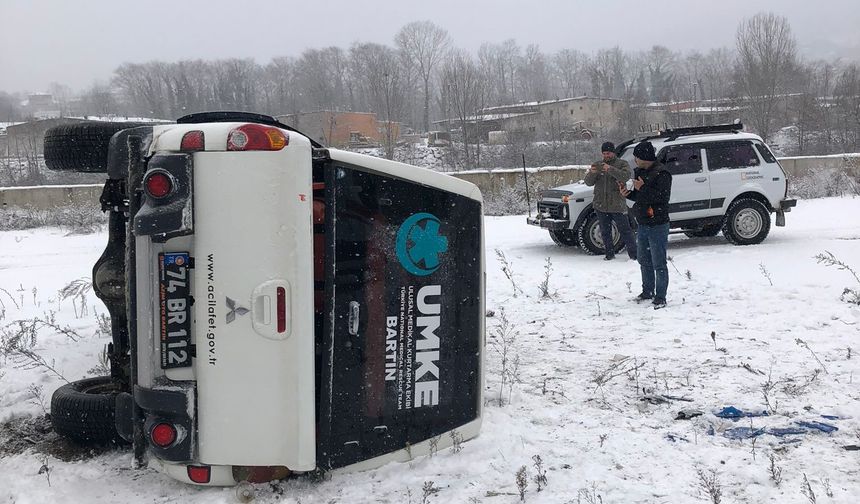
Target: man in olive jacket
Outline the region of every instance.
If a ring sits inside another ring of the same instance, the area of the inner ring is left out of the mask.
[[[640,301],[651,299],[655,309],[666,306],[666,296],[669,279],[667,265],[667,246],[670,223],[669,218],[669,202],[671,194],[672,176],[656,158],[654,147],[649,141],[638,143],[634,149],[634,157],[637,167],[635,171],[632,192],[619,184],[619,194],[634,201],[633,212],[638,224],[638,257],[642,279],[642,292],[635,300]]]
[[[629,164],[616,156],[614,143],[606,142],[601,145],[603,160],[593,163],[587,174],[584,181],[586,185],[594,187],[593,207],[597,216],[600,227],[605,253],[605,261],[614,259],[614,250],[612,236],[612,222],[614,222],[625,245],[629,257],[635,260],[637,256],[637,247],[633,233],[630,228],[627,216],[627,205],[624,198],[618,191],[619,183],[624,185],[631,176]]]

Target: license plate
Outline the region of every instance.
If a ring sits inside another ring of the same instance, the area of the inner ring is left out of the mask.
[[[162,369],[186,367],[191,366],[190,313],[188,267],[189,263],[189,254],[184,252],[159,254],[159,290],[161,365]]]

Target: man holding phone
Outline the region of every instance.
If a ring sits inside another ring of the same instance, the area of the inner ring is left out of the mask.
[[[669,280],[667,264],[667,244],[670,225],[668,208],[671,194],[672,176],[657,159],[653,145],[646,140],[636,145],[633,152],[637,167],[634,174],[633,189],[629,190],[622,184],[618,184],[618,194],[634,201],[633,212],[638,224],[638,255],[642,279],[642,291],[636,298],[637,302],[651,299],[655,309],[666,306],[666,294]]]
[[[618,193],[618,184],[625,184],[631,176],[631,171],[628,163],[616,156],[614,143],[610,142],[604,142],[601,147],[602,159],[592,164],[584,180],[585,184],[594,187],[593,207],[598,218],[605,252],[604,260],[613,260],[615,254],[612,237],[612,223],[614,223],[625,245],[629,257],[634,260],[637,258],[637,248],[633,233],[628,222],[627,211],[627,205],[624,197]]]

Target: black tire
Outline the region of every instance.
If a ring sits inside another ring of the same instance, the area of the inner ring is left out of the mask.
[[[581,248],[586,252],[593,255],[601,255],[605,254],[598,218],[596,213],[593,210],[577,230],[577,240]],[[619,253],[624,247],[624,243],[614,223],[612,224],[613,247],[614,253]]]
[[[51,401],[51,419],[55,432],[84,445],[126,444],[118,434],[115,423],[116,396],[121,390],[119,385],[109,377],[96,377],[76,381],[61,387],[54,392]]]
[[[736,245],[748,245],[761,243],[768,235],[771,224],[770,213],[767,207],[759,201],[751,198],[742,198],[732,202],[728,209],[722,228],[723,233],[727,240]]]
[[[706,226],[701,229],[689,230],[685,230],[684,233],[687,237],[694,238],[698,238],[713,237],[718,235],[722,228],[722,224],[716,224],[712,225]]]
[[[563,229],[565,230],[549,231],[550,236],[555,243],[560,246],[577,246],[578,244],[576,233],[572,230],[568,229]]]
[[[44,156],[46,165],[50,170],[91,173],[106,173],[110,138],[116,133],[124,129],[132,128],[140,125],[140,123],[117,122],[84,122],[79,123],[56,126],[48,130],[45,135],[44,146]]]

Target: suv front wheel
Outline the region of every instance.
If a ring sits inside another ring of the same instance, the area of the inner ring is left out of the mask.
[[[549,231],[550,236],[555,243],[560,246],[574,246],[578,245],[577,239],[576,235],[574,231],[569,229],[565,229],[561,230],[553,230]]]
[[[725,237],[735,245],[748,245],[761,243],[767,236],[771,227],[770,213],[766,206],[759,201],[751,198],[743,198],[733,202],[729,207],[722,230]]]
[[[597,255],[605,254],[604,245],[597,215],[593,210],[585,220],[583,224],[576,230],[577,237],[580,247],[586,252],[590,254]],[[618,253],[623,249],[624,243],[616,226],[612,222],[612,227],[613,253]]]

